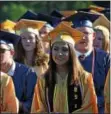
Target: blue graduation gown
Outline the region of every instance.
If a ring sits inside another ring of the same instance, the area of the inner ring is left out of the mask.
[[[98,108],[100,113],[104,111],[104,96],[103,98],[104,87],[105,81],[109,67],[110,67],[110,59],[109,54],[104,51],[99,49],[95,49],[95,55],[94,70],[94,74],[93,79],[96,92],[98,99]],[[93,52],[83,60],[80,60],[80,62],[86,71],[90,72],[91,74],[92,72],[92,64]]]
[[[15,89],[16,95],[19,100],[19,101],[23,103],[23,107],[28,111],[30,111],[31,106],[33,97],[34,89],[36,82],[37,77],[35,72],[34,72],[28,67],[22,64],[16,62],[16,66],[14,74],[12,77],[15,87]]]

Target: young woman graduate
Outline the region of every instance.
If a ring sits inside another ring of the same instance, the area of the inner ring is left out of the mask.
[[[38,79],[37,83],[35,87],[35,91],[32,104],[31,112],[33,113],[37,113],[37,112],[41,113],[46,112],[51,113],[49,112],[60,113],[98,113],[96,98],[96,96],[93,83],[92,74],[88,73],[89,72],[84,71],[77,58],[75,54],[74,47],[75,43],[79,41],[83,36],[84,38],[84,34],[75,29],[71,28],[67,25],[62,22],[52,31],[50,32],[46,38],[48,37],[52,40],[50,40],[51,48],[50,61],[49,68],[47,72],[42,78]]]

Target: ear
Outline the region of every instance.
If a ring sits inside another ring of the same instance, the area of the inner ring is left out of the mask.
[[[12,50],[10,52],[13,57],[15,53],[15,52],[16,51]]]
[[[96,32],[93,32],[93,36],[92,34],[93,40],[96,38]]]

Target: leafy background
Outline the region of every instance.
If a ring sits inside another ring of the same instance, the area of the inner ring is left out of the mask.
[[[110,7],[110,1],[0,1],[0,22],[4,21],[5,19],[9,19],[15,21],[23,15],[27,10],[31,10],[37,13],[38,12],[45,13],[49,14],[52,10],[57,9],[61,11],[66,10],[75,10],[83,8],[88,8],[88,6],[92,4],[93,5],[97,5],[105,7]]]

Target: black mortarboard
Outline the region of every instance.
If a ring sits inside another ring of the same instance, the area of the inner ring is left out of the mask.
[[[37,15],[37,20],[46,21],[47,22],[54,27],[56,27],[61,21],[61,19],[56,17],[45,14],[39,13]]]
[[[23,19],[36,20],[37,20],[37,14],[29,10],[21,16],[18,20]]]
[[[110,8],[106,8],[103,10],[99,12],[103,14],[110,20]]]
[[[77,11],[79,12],[75,14],[66,18],[64,21],[72,21],[74,29],[76,27],[91,27],[92,29],[93,25],[93,22],[101,15],[97,14],[88,12],[81,11]]]
[[[76,11],[81,11],[90,12],[91,9],[89,8],[81,8],[83,9],[79,9]]]
[[[17,45],[18,41],[19,43],[20,38],[21,37],[17,35],[9,32],[3,31],[0,30],[0,44],[3,44],[1,43],[9,45],[7,44],[13,44],[14,46]]]
[[[50,15],[55,17],[60,18],[65,17],[60,13],[61,12],[57,10],[53,10],[50,14]]]

